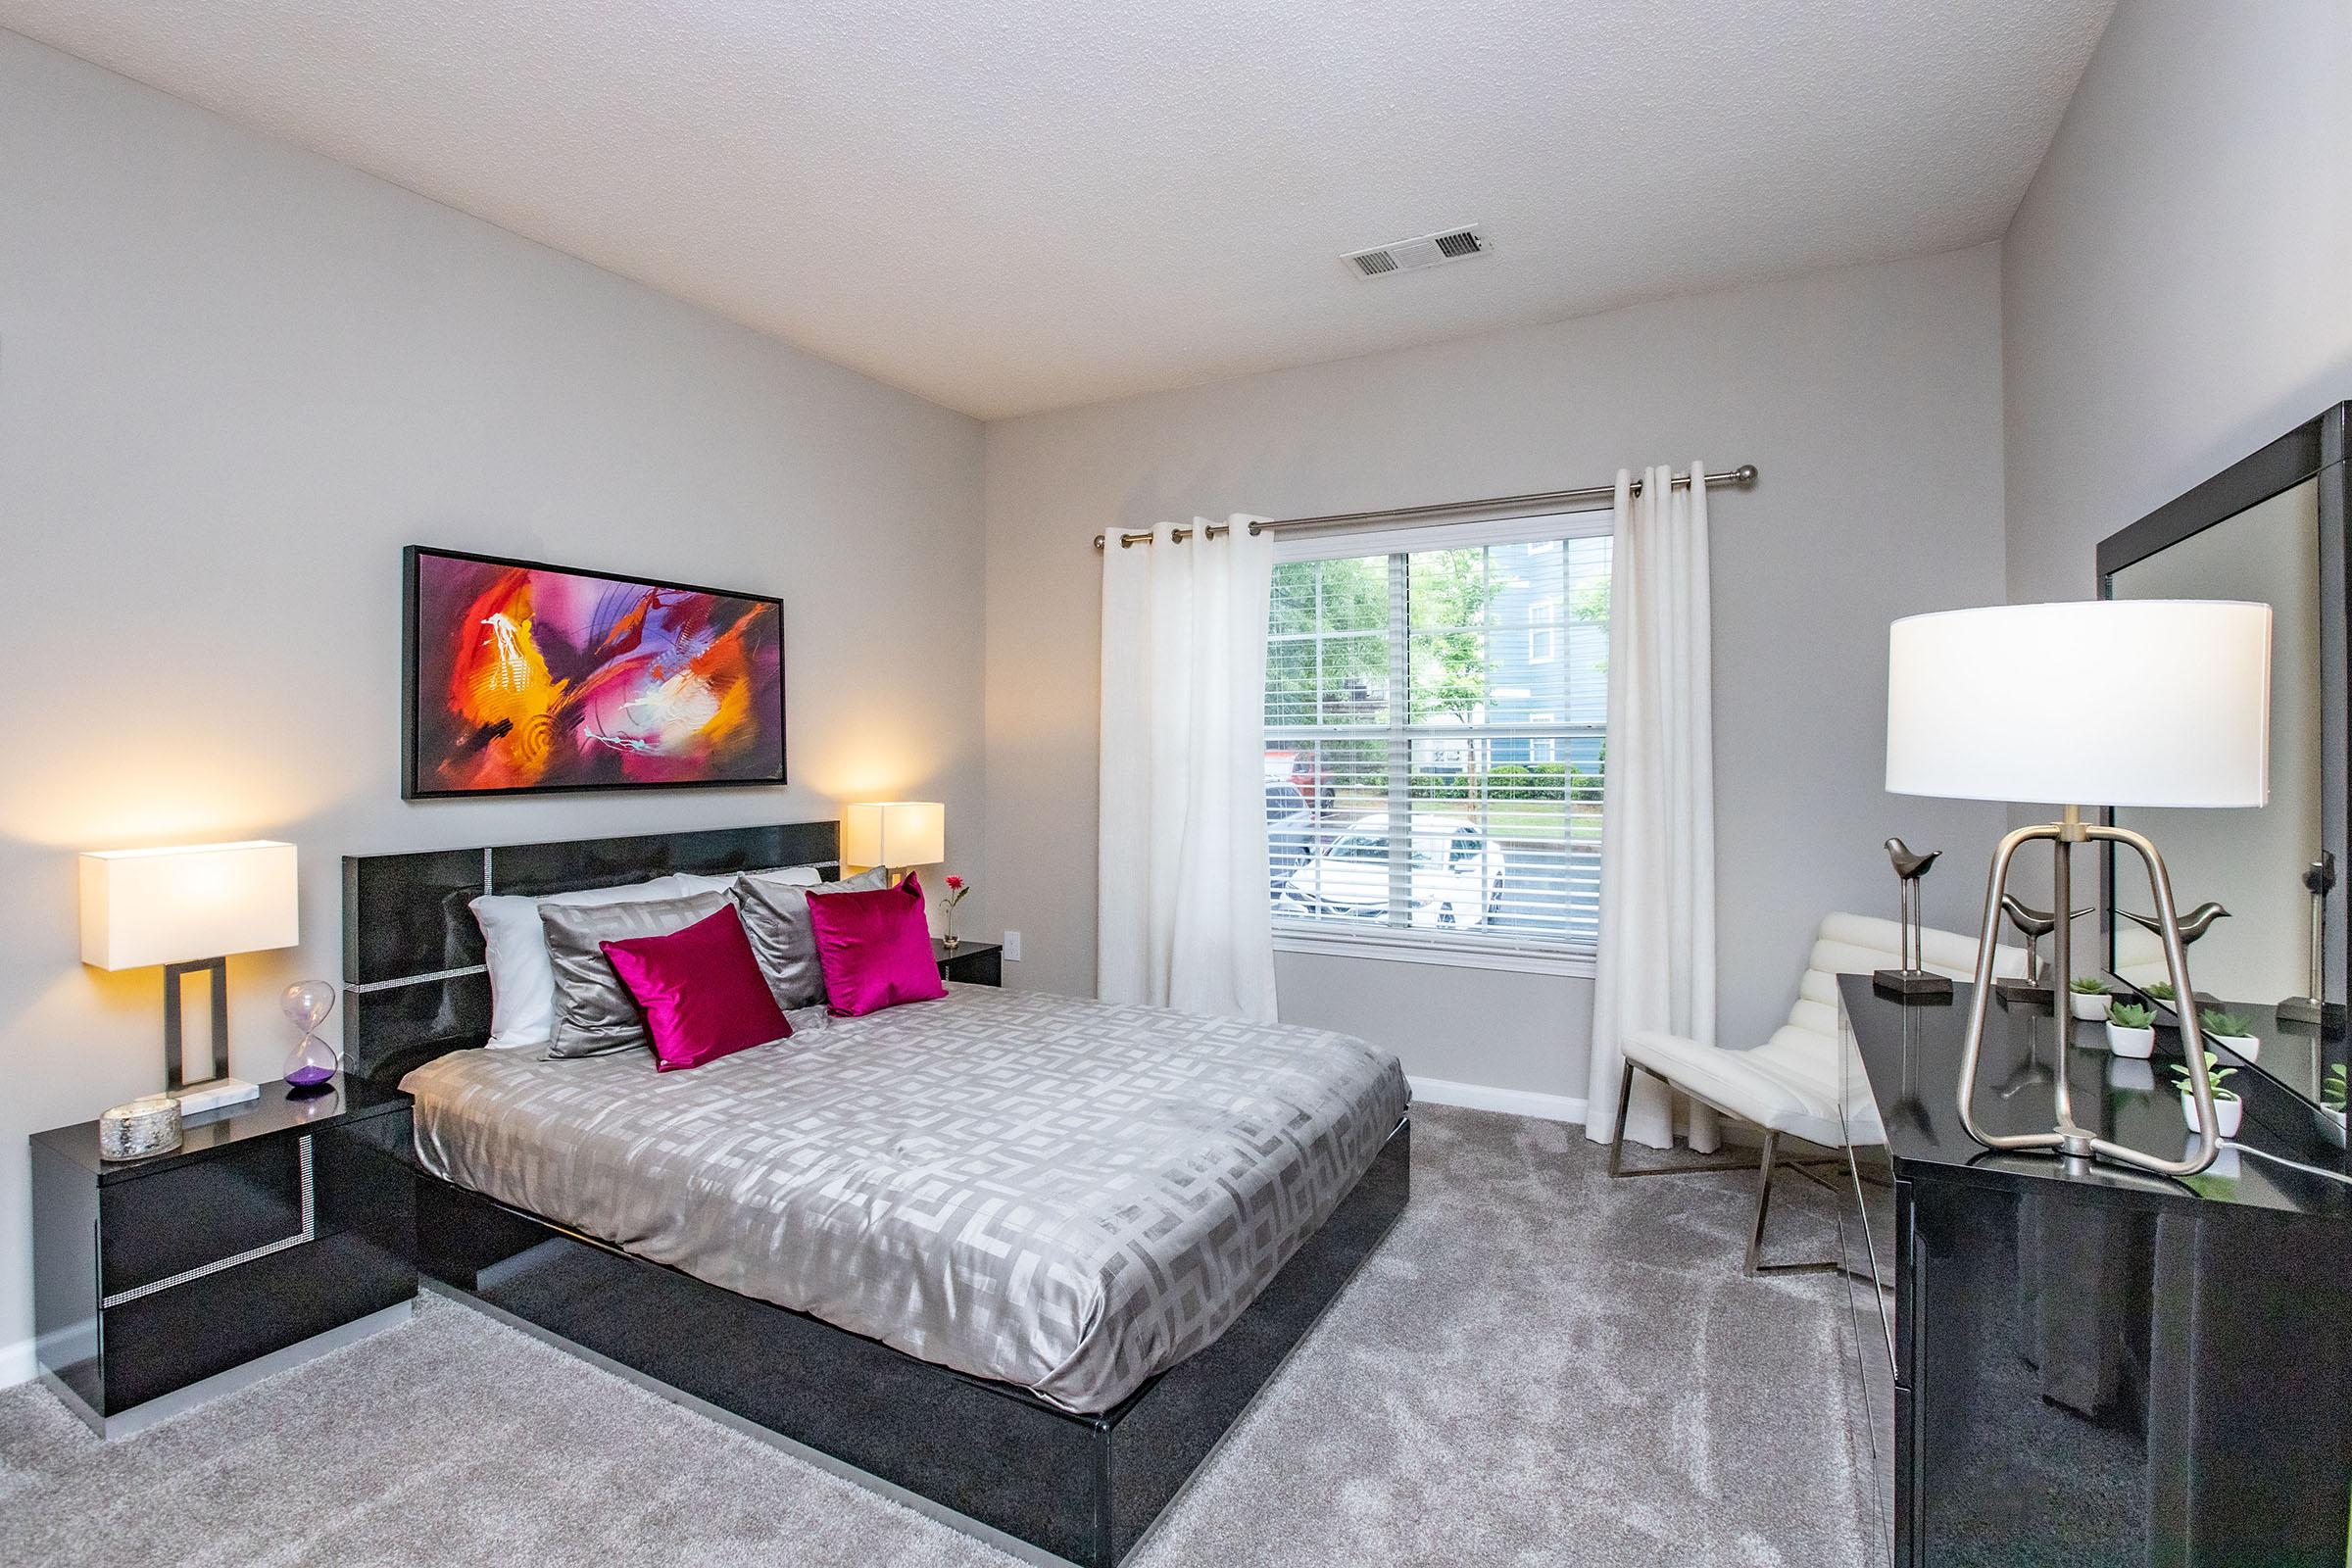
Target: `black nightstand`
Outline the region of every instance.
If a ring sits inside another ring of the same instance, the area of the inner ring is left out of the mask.
[[[416,1293],[410,1096],[337,1076],[319,1093],[265,1084],[259,1100],[190,1119],[178,1150],[115,1163],[99,1157],[96,1121],[31,1136],[36,1356],[41,1379],[104,1437],[122,1437],[217,1394],[374,1331],[406,1315]]]
[[[1002,944],[963,941],[952,950],[935,938],[932,946],[942,978],[946,980],[989,986],[1002,986]]]

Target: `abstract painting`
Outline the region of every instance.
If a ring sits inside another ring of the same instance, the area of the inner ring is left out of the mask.
[[[414,546],[406,550],[404,798],[785,782],[781,603],[777,599]]]

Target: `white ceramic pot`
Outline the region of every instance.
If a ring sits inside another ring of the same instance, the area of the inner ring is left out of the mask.
[[[2095,1021],[2104,1018],[2110,1000],[2105,992],[2088,995],[2069,991],[2071,1014],[2075,1019],[2084,1021]]]
[[[2243,1107],[2242,1099],[2217,1099],[2214,1102],[2220,1137],[2233,1138],[2239,1129]],[[2183,1117],[2193,1132],[2199,1127],[2195,1102],[2191,1093],[2184,1088],[2180,1092]]]
[[[2210,1038],[2215,1043],[2227,1048],[2245,1062],[2252,1063],[2257,1060],[2261,1045],[2260,1038],[2252,1035],[2232,1036],[2215,1035]]]
[[[2106,1036],[2109,1050],[2117,1056],[2134,1059],[2146,1059],[2152,1056],[2156,1033],[2152,1026],[2129,1028],[2110,1022],[2106,1024]]]

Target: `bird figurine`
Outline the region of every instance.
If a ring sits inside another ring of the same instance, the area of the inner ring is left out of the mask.
[[[1940,851],[1932,851],[1921,854],[1912,852],[1900,837],[1890,837],[1884,844],[1898,879],[1907,882],[1915,881],[1924,876],[1940,855]]]
[[[2056,929],[2057,921],[2054,911],[2045,911],[2026,904],[2012,894],[2003,894],[2000,903],[2005,917],[2027,938],[2027,974],[2022,982],[2001,982],[1998,989],[2012,1000],[2041,1000],[2047,989],[2043,983],[2039,940]],[[2095,908],[2087,906],[2074,910],[2074,918],[2083,918],[2095,912]]]
[[[1943,976],[1924,968],[1921,929],[1921,882],[1941,852],[1915,853],[1898,837],[1889,837],[1884,846],[1898,879],[1900,906],[1899,968],[1874,971],[1874,979],[1880,988],[1901,996],[1949,995],[1950,983]]]
[[[2217,920],[2229,917],[2231,912],[2217,902],[2208,901],[2178,916],[2178,923],[2180,943],[2183,949],[2203,936]],[[2162,925],[2156,917],[2119,908],[2118,913],[2161,939],[2163,935]],[[2213,1005],[2215,1001],[2205,993],[2199,991],[2196,995],[2199,1005]]]
[[[2199,905],[2179,917],[2178,924],[2183,946],[2194,942],[2204,935],[2218,919],[2229,917],[2231,912],[2216,902],[2209,901]],[[2162,925],[2156,917],[2129,910],[2118,910],[2128,919],[2158,936],[2162,936]]]
[[[2024,903],[2012,894],[2004,894],[2001,901],[2003,910],[2013,924],[2030,939],[2037,939],[2048,934],[2056,928],[2055,912],[2041,910]],[[2073,911],[2076,918],[2084,918],[2095,912],[2095,907],[2086,906]]]

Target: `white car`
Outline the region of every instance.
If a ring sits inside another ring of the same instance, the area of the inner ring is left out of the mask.
[[[1414,825],[1408,886],[1409,921],[1415,927],[1475,927],[1484,925],[1497,899],[1504,856],[1475,825],[1457,818],[1420,818]],[[1390,907],[1390,840],[1387,817],[1367,814],[1322,846],[1280,886],[1277,914],[1296,918],[1384,920]]]

